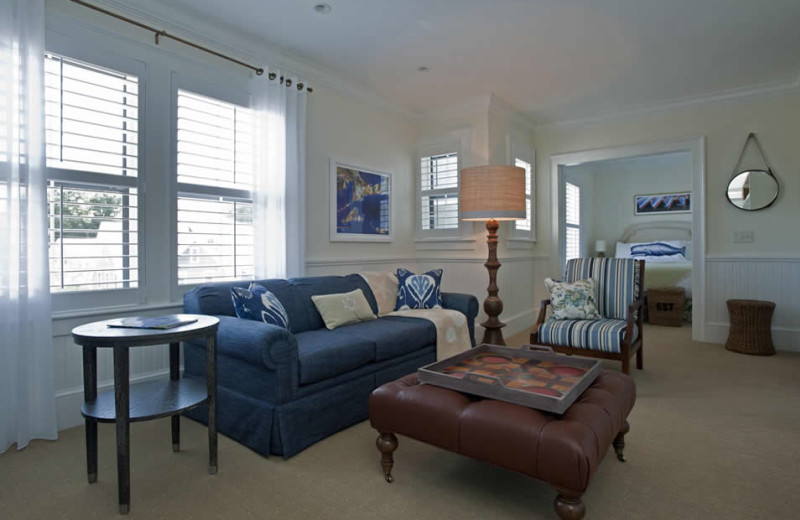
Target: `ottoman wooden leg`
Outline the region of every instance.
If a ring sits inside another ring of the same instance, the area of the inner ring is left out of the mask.
[[[627,420],[626,420],[623,425],[621,430],[615,438],[613,442],[613,446],[616,454],[619,461],[625,462],[624,454],[624,450],[625,444],[624,437],[630,430],[630,426]]]
[[[555,500],[555,510],[561,520],[579,520],[584,517],[586,510],[585,506],[581,499],[582,494],[568,492],[559,490],[558,495]]]
[[[393,465],[393,452],[398,448],[398,438],[392,433],[381,433],[376,441],[376,445],[382,454],[381,463],[386,481],[390,484],[393,480],[391,473]]]

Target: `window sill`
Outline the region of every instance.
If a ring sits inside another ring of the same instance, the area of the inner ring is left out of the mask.
[[[475,239],[449,238],[437,238],[432,238],[415,239],[416,250],[470,250],[474,249]]]
[[[153,304],[138,304],[111,306],[101,308],[68,310],[52,312],[51,316],[53,320],[61,320],[125,314],[178,308],[182,308],[183,302],[169,302],[171,303]]]

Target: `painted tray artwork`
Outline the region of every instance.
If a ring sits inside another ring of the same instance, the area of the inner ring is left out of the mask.
[[[520,349],[485,344],[468,351],[419,369],[418,376],[420,382],[440,386],[483,397],[505,401],[562,415],[597,377],[603,367],[600,361],[557,354],[547,347],[527,345]]]

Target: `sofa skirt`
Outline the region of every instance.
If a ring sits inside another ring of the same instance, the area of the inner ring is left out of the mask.
[[[247,446],[263,456],[278,455],[288,458],[331,435],[368,418],[368,403],[371,392],[383,384],[416,371],[420,366],[435,362],[435,347],[429,346],[398,358],[367,366],[353,372],[350,378],[333,386],[319,384],[320,389],[289,402],[277,406],[230,390],[222,386],[218,386],[217,416],[219,432]],[[207,425],[207,405],[185,412],[185,416]]]

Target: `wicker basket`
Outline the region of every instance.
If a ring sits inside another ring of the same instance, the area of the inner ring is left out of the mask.
[[[733,300],[726,300],[730,318],[730,324],[729,335],[725,346],[726,350],[753,355],[774,355],[775,351],[771,334],[771,323],[776,303],[770,301],[748,300]]]
[[[683,310],[685,299],[685,289],[677,287],[667,287],[663,288],[650,288],[647,292],[647,300],[648,320],[650,324],[657,325],[677,327],[682,326],[683,316]]]

